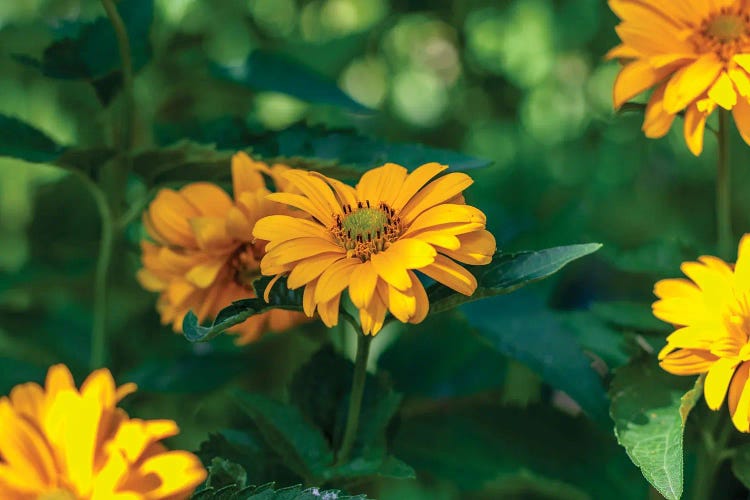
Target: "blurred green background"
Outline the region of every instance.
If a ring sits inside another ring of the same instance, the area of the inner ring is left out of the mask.
[[[612,370],[646,347],[661,347],[667,327],[650,318],[651,287],[657,278],[677,275],[680,262],[714,251],[714,138],[707,131],[705,152],[695,159],[684,146],[679,119],[668,136],[655,142],[642,137],[640,113],[613,114],[610,92],[619,64],[603,61],[603,53],[616,44],[615,17],[602,0],[427,1],[411,0],[154,0],[150,55],[136,66],[136,148],[161,147],[185,137],[227,149],[256,147],[255,138],[305,125],[356,131],[395,143],[420,143],[492,161],[491,166],[470,172],[476,180],[466,199],[486,212],[500,250],[513,251],[592,241],[603,242],[604,249],[548,281],[405,331],[397,325],[380,334],[373,348],[381,358],[373,360],[406,397],[395,453],[418,470],[420,480],[385,480],[365,485],[372,496],[386,498],[646,498],[645,483],[611,436],[604,391]],[[0,157],[0,351],[3,393],[17,382],[40,378],[49,363],[65,361],[79,377],[87,372],[91,310],[91,283],[100,232],[95,205],[77,178],[52,167]],[[172,444],[196,449],[208,434],[236,424],[238,416],[222,390],[234,383],[282,397],[290,377],[329,335],[322,327],[272,337],[240,350],[227,338],[194,347],[158,324],[153,297],[135,284],[141,229],[136,217],[117,250],[113,275],[110,366],[119,380],[136,380],[142,388],[127,408],[139,417],[177,418],[184,432]],[[52,79],[19,60],[18,55],[42,59],[45,48],[77,24],[104,15],[99,2],[92,0],[0,1],[0,112],[30,123],[61,144],[90,148],[110,143],[118,107],[86,80]],[[326,99],[292,97],[271,73],[257,89],[230,82],[250,55],[259,51],[284,55],[334,82],[355,101],[375,111],[325,104]],[[732,148],[735,236],[748,229],[750,200],[742,194],[748,182],[747,149],[734,132]],[[592,359],[599,375],[554,382],[560,373],[571,373],[566,356],[572,345],[571,364]],[[148,195],[148,186],[136,176],[129,181],[127,195],[131,203]],[[342,329],[331,334],[340,352],[351,352],[354,343]],[[264,468],[250,482],[283,481]],[[439,435],[447,450],[443,454],[424,444]],[[581,405],[598,419],[577,417]],[[494,345],[489,350],[470,330]]]

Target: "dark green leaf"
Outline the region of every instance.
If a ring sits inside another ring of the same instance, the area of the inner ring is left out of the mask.
[[[396,390],[410,396],[425,396],[435,398],[465,396],[502,386],[507,368],[506,358],[473,334],[466,318],[455,310],[444,313],[431,315],[423,322],[405,329],[397,340],[389,345],[378,359],[378,366],[390,374]]]
[[[591,366],[592,361],[583,351],[572,334],[561,323],[560,316],[549,310],[542,299],[531,293],[520,293],[465,305],[463,309],[471,325],[488,344],[499,352],[521,362],[540,375],[547,384],[566,393],[580,405],[586,414],[596,421],[604,424],[608,423],[606,394],[600,376]]]
[[[297,124],[278,132],[270,132],[263,130],[250,130],[244,120],[230,117],[203,123],[163,125],[156,129],[161,142],[168,144],[188,138],[194,141],[213,144],[220,150],[243,150],[252,145],[252,156],[271,161],[284,162],[294,167],[323,171],[328,175],[353,178],[358,177],[363,171],[390,162],[401,164],[411,170],[427,162],[436,162],[448,165],[454,170],[465,170],[488,166],[491,161],[443,149],[433,148],[418,144],[408,144],[390,143],[383,140],[363,135],[352,129],[330,129],[323,126],[312,126],[305,124]],[[159,173],[164,178],[176,179],[184,175],[187,181],[196,177],[188,170],[181,168],[177,171]],[[228,179],[228,168],[224,174]]]
[[[58,144],[43,132],[30,125],[10,116],[0,115],[0,155],[25,160],[31,162],[52,162],[62,154],[64,147]]]
[[[320,431],[304,418],[297,408],[270,399],[261,395],[236,392],[235,397],[244,412],[253,420],[269,446],[283,458],[285,464],[302,477],[307,478],[316,477],[333,462],[333,454],[328,443]]]
[[[184,140],[163,148],[138,152],[133,159],[133,171],[142,177],[147,184],[151,185],[174,181],[217,181],[230,179],[230,162],[233,151],[217,151],[213,145],[197,144]]]
[[[370,112],[369,108],[355,101],[340,89],[335,82],[296,62],[286,58],[281,55],[263,50],[254,50],[242,64],[231,66],[214,66],[214,73],[219,77],[245,86],[258,91],[272,91],[288,94],[302,100],[313,103],[334,105],[355,112]]]
[[[16,61],[36,68],[48,77],[64,79],[81,79],[90,81],[95,87],[103,103],[108,103],[113,94],[121,85],[121,77],[118,70],[121,66],[120,56],[117,40],[111,23],[107,17],[100,17],[90,23],[67,23],[66,30],[60,30],[62,38],[47,47],[40,61],[24,55],[15,55]],[[132,64],[135,71],[143,67],[149,60],[151,53],[149,34],[153,16],[153,0],[123,0],[117,3],[117,7],[129,37]]]
[[[702,378],[696,382],[691,378],[675,376],[663,371],[652,358],[643,357],[617,370],[610,389],[611,405],[610,412],[615,424],[615,433],[619,442],[626,450],[633,463],[640,468],[643,475],[656,490],[668,499],[679,499],[683,491],[683,435],[687,416],[702,392]]]
[[[536,406],[525,409],[504,406],[496,402],[473,400],[458,400],[455,405],[443,404],[439,412],[418,413],[404,418],[394,442],[396,453],[417,469],[421,478],[427,474],[442,481],[450,481],[463,490],[480,490],[487,482],[516,477],[523,472],[572,484],[589,494],[591,498],[611,498],[616,491],[616,498],[645,499],[646,489],[622,452],[609,433],[605,433],[584,419],[574,418],[545,406]]]
[[[245,488],[247,480],[247,474],[244,468],[240,465],[220,457],[213,457],[211,464],[208,468],[208,477],[205,486],[217,489],[222,488],[226,486],[235,485],[240,488]]]
[[[604,362],[609,370],[626,364],[638,351],[634,351],[628,337],[618,330],[611,327],[587,311],[576,311],[556,313],[562,326],[573,334],[576,341],[585,352],[593,354]]]
[[[191,497],[194,500],[319,500],[323,499],[340,500],[367,500],[366,495],[361,495],[351,496],[343,494],[338,490],[323,490],[319,488],[309,488],[305,489],[301,486],[294,486],[278,489],[274,489],[273,483],[262,486],[242,488],[238,486],[231,486],[218,490],[208,489],[197,492]]]
[[[207,341],[231,327],[244,321],[251,316],[273,309],[281,309],[302,311],[302,289],[294,291],[287,289],[286,280],[282,278],[275,283],[269,294],[269,301],[267,302],[262,298],[254,298],[237,301],[220,311],[212,325],[208,327],[200,326],[194,313],[190,312],[186,315],[183,321],[183,329],[186,339],[192,342],[203,342]],[[265,278],[257,279],[253,284],[257,297],[263,297],[265,288],[272,278]]]
[[[136,369],[124,375],[122,380],[135,382],[141,391],[154,392],[185,393],[190,394],[212,391],[226,384],[247,368],[247,355],[241,352],[211,352],[203,355],[191,354],[166,359],[162,357],[141,362]]]
[[[661,321],[654,317],[652,313],[650,304],[628,301],[613,301],[609,302],[597,302],[591,305],[591,312],[603,320],[617,327],[638,331],[653,332],[668,332],[670,328],[669,324]]]
[[[436,283],[426,288],[430,304],[430,313],[435,313],[447,310],[468,302],[472,302],[480,299],[509,293],[519,288],[545,278],[558,271],[570,262],[590,254],[601,248],[601,244],[595,243],[589,243],[550,248],[546,250],[503,254],[497,253],[490,264],[483,266],[470,266],[470,271],[477,277],[478,286],[474,294],[470,296],[465,296],[446,286]]]

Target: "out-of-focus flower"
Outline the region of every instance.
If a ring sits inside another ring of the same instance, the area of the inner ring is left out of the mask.
[[[643,127],[646,137],[661,138],[668,132],[676,115],[684,110],[684,137],[691,152],[697,156],[702,152],[706,119],[718,106],[732,111],[737,127],[745,141],[750,145],[750,2],[735,0],[609,0],[609,5],[622,21],[616,29],[622,43],[608,53],[608,58],[618,58],[626,62],[614,83],[614,104],[617,109],[633,97],[653,87],[654,91],[649,100]]]
[[[181,331],[182,321],[188,311],[193,310],[200,321],[213,317],[236,300],[255,297],[251,282],[260,275],[259,262],[265,252],[266,242],[253,238],[252,231],[257,220],[267,215],[289,213],[285,206],[265,199],[270,192],[266,187],[263,173],[272,179],[279,190],[285,188],[285,181],[279,176],[289,168],[282,165],[267,166],[263,163],[254,161],[244,153],[238,153],[232,158],[233,200],[218,186],[205,182],[191,183],[178,190],[164,189],[159,192],[144,214],[143,219],[149,238],[141,242],[143,267],[136,275],[143,288],[160,293],[157,306],[163,324],[172,323],[174,331]],[[257,339],[266,331],[283,331],[306,319],[302,313],[279,310],[273,310],[252,317],[231,329],[239,335],[237,343],[245,344]]]
[[[68,368],[63,365],[55,365],[49,369],[44,388],[35,383],[21,384],[12,389],[10,396],[0,399],[0,498],[18,500],[134,500],[185,499],[206,478],[206,472],[197,457],[185,451],[168,451],[159,441],[180,432],[172,420],[150,420],[130,419],[124,411],[116,406],[121,399],[137,389],[132,383],[117,387],[109,370],[101,369],[91,373],[78,391]]]
[[[404,167],[390,163],[364,173],[356,188],[314,172],[291,170],[282,175],[302,194],[276,193],[269,195],[269,199],[290,205],[312,216],[313,220],[296,215],[275,215],[263,218],[255,224],[254,236],[269,241],[260,268],[264,275],[288,275],[287,285],[291,290],[304,286],[303,302],[305,313],[311,317],[317,309],[322,320],[329,327],[337,324],[341,294],[346,288],[353,303],[359,310],[361,325],[365,334],[375,334],[381,329],[387,310],[402,322],[419,323],[425,318],[429,307],[428,298],[415,270],[465,295],[471,295],[478,285],[475,277],[457,262],[481,266],[491,261],[496,246],[494,237],[485,229],[486,216],[479,210],[465,204],[462,193],[473,181],[465,173],[453,173],[431,180],[448,167],[430,162],[408,174]]]
[[[659,354],[660,365],[664,370],[677,375],[692,375],[705,373],[704,394],[707,405],[713,410],[719,409],[726,397],[734,425],[742,432],[750,432],[750,385],[747,380],[750,370],[750,235],[745,235],[740,242],[737,263],[733,266],[716,257],[702,256],[698,262],[684,262],[680,268],[689,279],[666,279],[656,283],[654,292],[661,299],[653,304],[653,313],[657,318],[673,324],[677,329],[667,337],[667,344]]]

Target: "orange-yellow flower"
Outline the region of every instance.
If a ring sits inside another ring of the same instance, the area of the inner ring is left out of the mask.
[[[180,432],[172,420],[150,420],[130,419],[124,411],[116,406],[121,399],[137,389],[131,382],[117,388],[109,370],[101,369],[91,373],[78,390],[68,369],[62,364],[49,368],[44,389],[34,382],[17,385],[8,396],[0,399],[0,498],[16,500],[136,500],[185,499],[206,478],[206,472],[197,457],[185,451],[168,451],[159,441]]]
[[[303,303],[305,313],[311,318],[316,309],[324,323],[329,327],[337,324],[341,294],[346,288],[352,302],[359,310],[363,333],[374,335],[381,329],[387,310],[402,322],[419,323],[425,318],[429,307],[428,298],[415,270],[465,295],[471,295],[477,287],[475,276],[455,262],[476,265],[489,264],[495,251],[495,239],[485,228],[486,217],[481,211],[464,203],[462,193],[473,181],[465,173],[450,173],[434,180],[447,166],[429,162],[408,174],[403,166],[388,164],[365,173],[355,188],[317,173],[292,169],[282,175],[302,194],[278,193],[269,195],[269,199],[290,205],[312,216],[313,220],[294,215],[275,215],[263,218],[255,224],[254,236],[269,241],[260,268],[264,275],[288,275],[287,285],[291,290],[304,286]]]
[[[615,29],[623,43],[609,52],[608,57],[627,61],[614,83],[614,104],[617,109],[628,100],[650,88],[655,87],[647,106],[643,128],[646,136],[652,138],[662,137],[668,132],[676,115],[684,110],[684,137],[691,152],[697,156],[702,152],[706,119],[718,106],[727,110],[732,110],[735,122],[744,140],[750,145],[750,3],[738,0],[609,0],[609,5],[622,21]]]
[[[707,405],[714,410],[719,409],[728,393],[728,403],[733,422],[737,429],[743,432],[750,432],[750,386],[747,382],[750,369],[750,233],[742,238],[739,246],[737,263],[733,266],[716,257],[702,256],[698,262],[684,262],[680,268],[689,279],[668,279],[657,282],[655,286],[655,294],[661,299],[653,304],[653,313],[658,318],[678,327],[667,339],[667,344],[659,354],[660,364],[666,371],[678,375],[691,375],[707,373],[704,384],[704,394]]]
[[[142,217],[150,240],[142,241],[142,267],[137,276],[142,286],[151,291],[160,292],[157,307],[163,324],[171,323],[176,331],[181,331],[182,321],[188,311],[193,310],[201,321],[215,315],[234,301],[255,296],[250,282],[259,276],[259,262],[265,251],[265,242],[257,240],[251,234],[257,219],[268,215],[288,212],[283,205],[265,199],[268,193],[263,174],[283,184],[284,180],[278,175],[289,168],[279,164],[270,168],[263,163],[253,161],[245,153],[237,153],[232,160],[232,169],[234,201],[217,185],[205,182],[191,183],[178,190],[162,189]],[[253,317],[232,329],[239,334],[238,343],[245,344],[257,339],[265,331],[282,331],[304,320],[302,313],[279,310],[273,310]]]

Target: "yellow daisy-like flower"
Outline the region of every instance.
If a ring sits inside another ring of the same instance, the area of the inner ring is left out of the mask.
[[[259,263],[265,252],[265,242],[257,240],[251,234],[257,220],[264,216],[290,212],[284,206],[265,199],[268,194],[263,174],[270,176],[278,188],[286,186],[280,174],[289,168],[282,165],[269,166],[252,160],[245,153],[237,153],[232,160],[232,169],[234,201],[217,185],[205,182],[190,183],[179,190],[162,189],[142,217],[150,240],[142,241],[142,267],[136,276],[144,288],[161,294],[156,305],[163,324],[172,323],[174,330],[181,331],[182,321],[188,311],[193,310],[200,321],[216,316],[218,312],[236,300],[255,297],[251,282],[260,275]],[[283,331],[306,319],[301,313],[279,310],[273,310],[253,317],[231,329],[239,335],[237,343],[245,344],[255,340],[266,331]]]
[[[101,369],[91,373],[78,391],[68,368],[63,365],[56,365],[49,368],[44,389],[34,382],[15,386],[8,397],[0,397],[0,498],[11,500],[134,500],[185,499],[206,478],[206,472],[197,457],[185,451],[168,451],[159,441],[180,432],[172,420],[150,420],[130,419],[124,411],[116,406],[121,399],[137,389],[132,383],[117,387],[108,369]]]
[[[647,106],[643,129],[648,138],[661,138],[668,132],[677,113],[684,111],[684,137],[691,152],[696,155],[701,154],[706,119],[718,106],[727,110],[732,110],[735,122],[744,140],[750,145],[750,3],[738,0],[609,0],[609,5],[622,21],[615,29],[623,43],[609,52],[608,57],[627,61],[614,83],[614,104],[617,109],[628,100],[650,88],[655,87]]]
[[[293,215],[273,215],[257,221],[253,235],[268,242],[260,268],[264,275],[288,275],[287,285],[291,290],[304,286],[303,302],[305,314],[312,317],[316,309],[324,323],[329,327],[337,324],[341,294],[346,288],[354,305],[359,309],[363,333],[375,335],[381,328],[388,310],[402,322],[419,323],[426,317],[429,304],[424,288],[414,271],[418,270],[429,277],[465,295],[471,295],[478,286],[475,277],[455,261],[475,265],[489,264],[495,251],[495,239],[485,228],[486,217],[481,211],[464,203],[462,193],[473,181],[465,173],[450,173],[434,180],[447,166],[431,163],[420,166],[409,175],[404,167],[392,163],[373,169],[364,174],[355,188],[317,173],[292,169],[283,175],[301,194],[277,193],[269,195],[269,199],[295,207],[312,216],[313,220]]]
[[[707,373],[704,385],[704,394],[707,405],[714,410],[719,409],[728,393],[728,403],[733,422],[737,429],[743,432],[750,432],[750,386],[747,382],[750,368],[750,233],[741,239],[736,265],[727,264],[719,258],[708,256],[699,257],[699,262],[684,262],[680,268],[690,279],[666,279],[656,283],[654,293],[661,299],[653,304],[653,313],[658,318],[678,327],[667,339],[667,344],[659,354],[660,364],[664,370],[677,375],[691,375]]]

